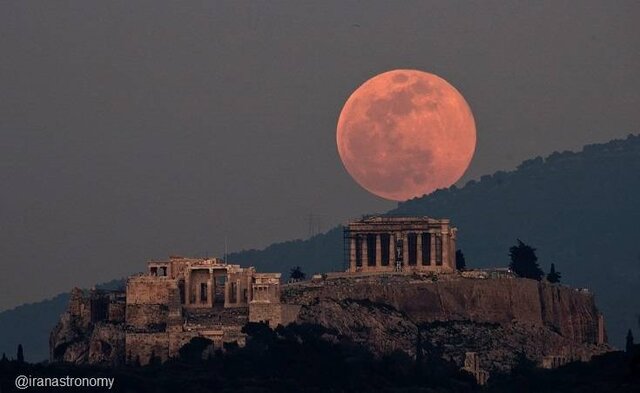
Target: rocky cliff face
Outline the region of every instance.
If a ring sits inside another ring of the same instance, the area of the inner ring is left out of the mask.
[[[376,276],[356,278],[331,279],[316,283],[291,285],[286,288],[283,297],[284,302],[302,305],[297,322],[317,323],[334,330],[337,336],[345,336],[362,343],[378,354],[401,350],[415,356],[417,349],[435,353],[462,366],[465,352],[477,352],[484,368],[493,371],[505,371],[514,366],[520,354],[540,364],[545,356],[561,356],[571,359],[586,359],[609,348],[598,340],[603,336],[599,329],[599,314],[592,295],[567,287],[518,278],[486,279],[469,279],[452,275],[442,276],[437,282],[431,277],[407,276]]]
[[[423,355],[441,357],[462,367],[467,352],[475,352],[481,368],[489,372],[508,371],[524,356],[541,365],[545,358],[556,357],[565,360],[586,360],[595,354],[607,351],[599,313],[591,294],[563,286],[516,278],[471,279],[456,274],[438,276],[385,275],[336,278],[286,285],[281,298],[284,305],[296,305],[296,322],[320,324],[333,331],[334,339],[346,338],[365,346],[378,355],[401,351],[415,357],[419,350]],[[115,293],[84,293],[77,289],[72,292],[69,307],[50,336],[51,360],[75,363],[118,364],[125,361],[124,295]]]
[[[124,312],[123,294],[114,292],[108,293],[92,291],[87,294],[75,287],[71,292],[69,305],[50,335],[50,360],[55,361],[78,364],[95,364],[118,365],[123,363],[125,350]]]

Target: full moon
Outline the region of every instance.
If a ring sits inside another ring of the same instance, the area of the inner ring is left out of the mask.
[[[400,69],[382,73],[368,80],[353,92],[346,102],[339,116],[336,139],[340,157],[346,169],[356,182],[371,193],[390,200],[403,201],[450,186],[460,179],[468,167],[475,151],[476,141],[476,128],[472,113],[465,99],[451,84],[436,75],[421,71]]]

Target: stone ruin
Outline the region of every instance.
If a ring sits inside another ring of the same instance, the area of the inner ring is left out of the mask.
[[[489,373],[485,370],[480,367],[480,360],[478,354],[475,352],[466,352],[465,354],[464,365],[461,369],[472,374],[478,384],[482,386],[486,384],[489,377]]]
[[[544,367],[554,368],[573,360],[588,360],[591,356],[608,350],[603,318],[597,309],[591,293],[551,283],[519,278],[507,269],[493,269],[457,271],[455,267],[456,230],[447,220],[424,217],[370,217],[350,223],[345,231],[345,256],[349,263],[344,272],[316,275],[312,280],[281,285],[281,273],[259,273],[253,268],[230,264],[218,258],[189,258],[173,256],[165,260],[147,262],[147,272],[128,277],[125,289],[119,291],[73,290],[67,311],[61,317],[50,338],[51,361],[113,365],[130,363],[142,365],[177,357],[182,347],[198,336],[213,342],[206,354],[229,344],[243,346],[247,337],[241,330],[249,322],[264,322],[272,328],[294,322],[323,325],[338,336],[365,345],[375,356],[399,350],[415,357],[415,339],[420,326],[428,326],[431,344],[443,350],[443,356],[469,372],[483,385],[493,371],[504,372],[514,365],[514,352],[521,352]]]
[[[456,271],[455,258],[457,228],[451,226],[449,219],[436,219],[428,217],[400,217],[372,216],[351,222],[346,226],[344,234],[349,266],[348,271],[353,273],[360,272],[425,272],[452,273]]]
[[[73,289],[68,311],[61,317],[61,322],[52,334],[51,359],[57,361],[119,364],[132,363],[148,364],[154,358],[163,361],[178,355],[180,348],[195,337],[203,337],[212,341],[215,349],[222,348],[226,342],[244,346],[245,334],[240,330],[248,322],[263,322],[272,327],[294,321],[298,307],[280,303],[280,273],[257,273],[253,267],[243,268],[238,265],[228,264],[217,258],[188,258],[173,256],[164,261],[149,261],[147,273],[132,276],[128,278],[125,292],[91,290],[87,296],[79,289]],[[73,336],[73,331],[92,331],[88,342]]]

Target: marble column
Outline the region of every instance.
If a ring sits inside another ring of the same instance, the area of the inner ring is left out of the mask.
[[[368,265],[368,240],[366,235],[365,235],[361,237],[361,257],[362,261],[361,266],[362,264],[362,270],[366,269]]]
[[[230,302],[230,291],[231,283],[230,278],[228,273],[225,278],[224,297],[224,304],[225,308],[229,306]]]
[[[442,234],[442,265],[450,268],[452,265],[450,259],[449,251],[450,245],[449,239],[450,235],[449,235],[448,231]]]
[[[376,246],[375,251],[376,249],[375,260],[375,265],[377,269],[380,269],[382,265],[382,258],[381,241],[381,237],[380,233],[375,235]]]
[[[456,250],[455,236],[453,232],[450,232],[449,239],[449,253],[451,261],[451,268],[454,272],[456,269],[456,262],[455,258]]]
[[[242,303],[242,295],[241,297],[242,291],[240,283],[240,279],[237,279],[236,282],[236,304],[238,304]]]
[[[209,277],[207,281],[207,306],[211,308],[213,305],[214,298],[213,297],[213,269],[209,269]]]
[[[191,292],[190,283],[190,275],[191,271],[188,267],[186,270],[185,268],[185,280],[184,293],[185,305],[187,306],[191,304],[190,299],[190,290]]]
[[[356,238],[352,236],[349,240],[349,271],[354,272],[356,271],[356,259],[357,255],[356,250]]]
[[[402,267],[405,271],[409,263],[409,252],[408,235],[406,232],[403,237],[403,265]]]
[[[436,258],[435,245],[437,233],[431,232],[429,237],[430,241],[430,258],[429,265],[434,266],[436,265]]]
[[[416,254],[416,265],[421,267],[422,265],[422,232],[417,232],[416,237],[417,235],[416,242],[417,251]]]
[[[389,264],[391,268],[395,270],[396,260],[396,249],[395,238],[394,233],[390,233],[389,236]]]
[[[247,303],[250,303],[252,299],[253,294],[252,293],[252,277],[253,276],[249,275],[247,277]]]

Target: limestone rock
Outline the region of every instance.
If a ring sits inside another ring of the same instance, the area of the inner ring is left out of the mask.
[[[423,355],[442,358],[462,368],[467,353],[474,353],[474,372],[484,378],[491,373],[509,371],[523,356],[541,365],[557,364],[548,359],[584,360],[608,350],[600,314],[590,293],[559,285],[518,278],[472,278],[454,274],[433,275],[405,274],[378,275],[343,276],[285,285],[279,303],[271,304],[260,314],[264,320],[271,320],[274,312],[287,316],[278,320],[319,324],[328,328],[327,340],[348,339],[365,346],[377,356],[400,350],[414,357],[420,351]],[[244,340],[239,330],[248,319],[246,308],[199,309],[181,312],[179,299],[150,297],[144,303],[129,304],[123,293],[84,292],[74,288],[68,308],[50,335],[51,361],[114,365],[138,359],[144,364],[153,356],[165,360],[178,353],[179,348],[204,329],[219,342],[230,340]]]
[[[125,334],[121,313],[115,311],[122,308],[121,296],[113,296],[122,294],[93,291],[87,294],[75,287],[71,293],[69,305],[50,335],[50,360],[60,362],[79,364],[95,364],[118,365],[124,363]]]
[[[362,343],[379,355],[399,349],[415,357],[418,331],[422,334],[421,347],[423,351],[434,353],[463,367],[465,352],[476,352],[483,368],[492,372],[507,371],[515,365],[521,355],[540,364],[545,356],[561,356],[575,360],[585,360],[610,348],[599,341],[599,314],[592,295],[567,287],[518,278],[488,279],[470,279],[451,274],[439,277],[397,275],[393,276],[366,276],[329,280],[320,283],[292,285],[284,290],[283,302],[302,305],[296,321],[320,324],[334,330],[338,334]]]

